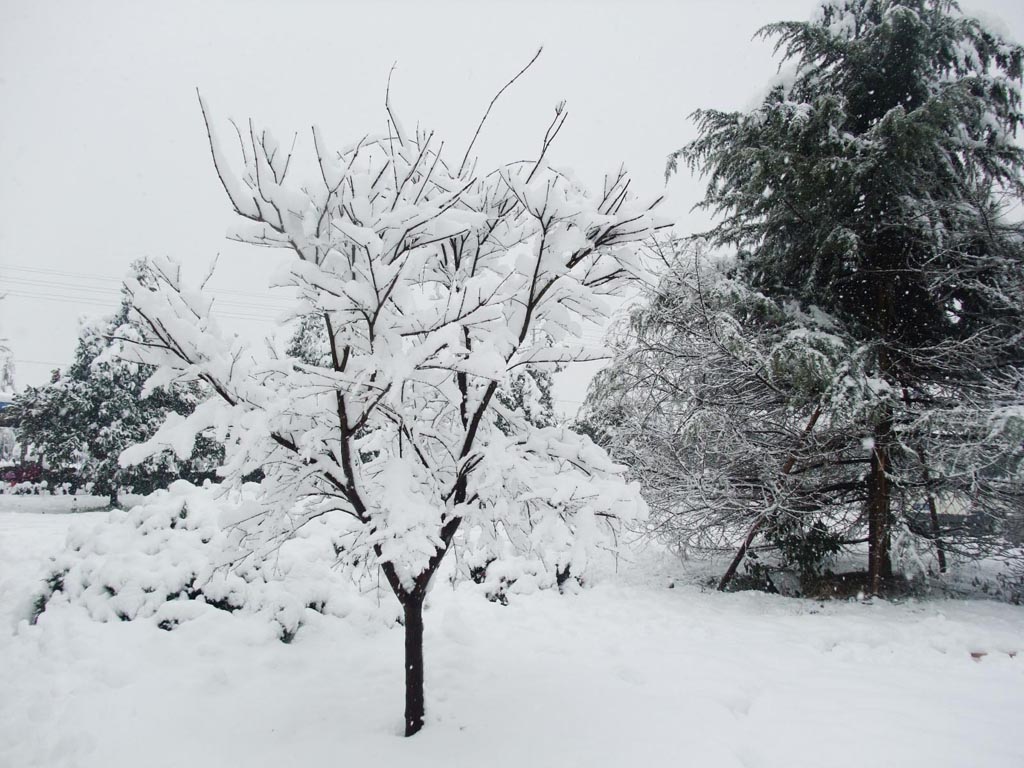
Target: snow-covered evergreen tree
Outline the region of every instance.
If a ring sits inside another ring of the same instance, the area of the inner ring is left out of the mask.
[[[637,244],[659,226],[647,206],[635,203],[624,171],[611,175],[596,196],[547,163],[548,150],[567,114],[560,104],[535,159],[478,172],[469,148],[461,159],[446,157],[434,133],[405,131],[389,109],[388,134],[366,136],[340,151],[329,150],[318,129],[313,129],[316,177],[299,182],[289,152],[251,122],[241,145],[241,171],[235,172],[204,106],[215,167],[242,226],[235,236],[253,244],[284,248],[290,257],[275,280],[296,290],[295,317],[316,318],[322,329],[278,342],[254,344],[220,331],[203,291],[187,287],[176,264],[153,262],[150,287],[129,279],[134,316],[146,329],[145,342],[133,348],[138,361],[160,366],[148,387],[189,380],[205,381],[218,395],[183,422],[169,423],[145,446],[122,457],[135,462],[169,445],[185,448],[191,434],[214,426],[227,440],[226,476],[236,480],[254,469],[263,470],[263,513],[245,526],[257,556],[271,550],[310,520],[338,511],[350,524],[340,558],[379,567],[405,612],[406,734],[415,734],[423,725],[423,602],[433,577],[449,550],[476,536],[520,537],[515,551],[529,553],[516,578],[555,580],[568,569],[581,574],[592,546],[621,520],[642,512],[643,501],[602,449],[566,428],[533,425],[524,413],[503,407],[496,393],[529,366],[593,359],[594,353],[576,341],[582,321],[600,317],[603,295],[615,295],[641,268]]]
[[[133,361],[122,360],[111,354],[113,335],[132,331],[128,321],[131,300],[126,295],[116,314],[83,325],[72,363],[65,372],[55,371],[50,385],[30,387],[18,394],[12,407],[18,419],[19,436],[45,464],[44,477],[53,485],[68,483],[75,488],[88,485],[92,493],[108,496],[114,505],[120,492],[148,493],[181,478],[196,482],[213,476],[223,454],[218,444],[202,435],[190,460],[181,460],[171,452],[163,452],[132,468],[119,465],[118,458],[127,447],[148,440],[171,413],[186,417],[206,395],[203,387],[192,382],[146,394],[143,383],[152,375],[152,368]]]
[[[870,419],[867,517],[871,584],[876,592],[891,569],[889,545],[897,499],[910,511],[934,503],[939,493],[970,499],[973,511],[998,521],[1019,513],[1020,485],[994,468],[1021,446],[1011,438],[1020,414],[1024,316],[1024,229],[1003,215],[1008,204],[1021,200],[1024,151],[1014,138],[1022,122],[1020,90],[1024,50],[964,14],[950,0],[827,0],[812,21],[771,24],[760,33],[774,38],[788,66],[757,108],[747,113],[697,112],[700,137],[672,157],[670,172],[679,157],[709,178],[704,206],[721,215],[712,240],[737,246],[748,283],[775,299],[819,305],[873,354],[865,373],[880,397]]]
[[[313,314],[304,314],[299,320],[298,324],[291,337],[286,352],[288,356],[302,361],[309,365],[328,365],[330,358],[330,351],[324,327],[324,317]]]
[[[538,427],[553,426],[556,420],[552,398],[553,370],[536,366],[527,366],[525,370],[513,373],[507,385],[499,389],[496,395],[502,407],[518,413],[522,413],[528,422]],[[511,423],[507,429],[512,428]]]

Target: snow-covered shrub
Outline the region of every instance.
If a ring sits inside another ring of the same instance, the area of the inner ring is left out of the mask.
[[[253,485],[231,493],[217,486],[198,488],[185,481],[174,482],[167,491],[158,491],[130,511],[114,510],[102,523],[71,527],[65,551],[55,557],[45,591],[36,602],[36,617],[59,601],[81,607],[96,621],[150,620],[167,630],[208,610],[242,611],[259,614],[280,625],[279,636],[288,641],[297,631],[307,610],[343,617],[370,603],[361,599],[355,574],[333,568],[337,556],[336,527],[327,515],[305,526],[301,533],[283,544],[271,557],[255,557],[247,547],[243,521],[258,509]]]
[[[0,483],[0,494],[17,495],[46,495],[50,493],[50,490],[46,483],[30,482],[19,482],[17,483]]]

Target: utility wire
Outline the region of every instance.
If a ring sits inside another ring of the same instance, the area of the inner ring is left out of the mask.
[[[7,270],[30,273],[30,276],[13,276],[4,278],[3,283],[13,283],[15,289],[6,291],[9,295],[62,301],[73,300],[98,306],[108,304],[97,300],[97,297],[112,297],[120,295],[121,278],[105,275],[93,275],[77,272],[53,269],[4,265],[0,264],[0,272]],[[267,294],[230,289],[209,289],[209,293],[214,297],[214,311],[224,317],[265,321],[269,319],[256,312],[265,311],[269,313],[285,311],[292,306],[288,299],[275,297]],[[31,274],[57,276],[66,278],[90,280],[109,283],[113,285],[84,285],[53,281],[32,277]],[[603,345],[605,339],[602,334],[588,331],[580,334],[576,339],[588,344]],[[247,299],[220,298],[218,294],[242,297]],[[66,293],[49,296],[50,289]],[[228,304],[228,312],[217,310]],[[33,290],[32,296],[22,291]],[[88,298],[78,299],[78,293]]]
[[[41,293],[22,290],[10,290],[3,293],[7,296],[65,303],[71,303],[110,310],[111,304],[102,300],[72,295],[61,295],[50,293]],[[223,318],[271,323],[275,321],[274,312],[269,310],[267,315],[247,314],[220,310],[216,301],[213,307],[213,314]]]
[[[118,291],[123,282],[122,278],[109,275],[92,274],[63,270],[45,268],[0,264],[0,273],[9,272],[29,273],[27,276],[16,275],[5,278],[5,282],[9,280],[23,280],[32,279],[31,275],[62,277],[111,284],[117,287],[93,286],[75,286],[93,290]],[[223,289],[207,289],[210,294],[223,294],[273,302],[286,302],[286,298],[278,298],[266,293],[225,288]]]
[[[122,295],[120,288],[91,285],[84,285],[59,281],[45,280],[15,276],[3,278],[4,285],[34,289],[53,289],[71,291],[91,296],[100,296],[106,298],[114,299]],[[235,293],[222,298],[219,291],[208,291],[219,304],[229,304],[234,306],[273,309],[286,309],[291,304],[285,299],[275,299],[270,297],[254,298],[250,299],[234,298]]]

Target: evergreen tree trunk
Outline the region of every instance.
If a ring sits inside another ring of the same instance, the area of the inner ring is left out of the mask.
[[[413,736],[423,727],[425,711],[424,696],[423,629],[423,596],[413,592],[403,601],[405,630],[405,736]]]
[[[870,475],[868,479],[868,522],[869,526],[868,581],[872,595],[881,595],[883,580],[892,576],[891,560],[889,556],[891,491],[889,477],[889,468],[894,421],[892,405],[886,403],[881,408],[873,433],[873,444]],[[882,249],[883,257],[876,256],[869,261],[888,268],[880,271],[883,276],[875,278],[874,293],[874,306],[878,337],[881,341],[878,352],[878,370],[884,380],[892,383],[894,364],[888,346],[895,310],[895,300],[892,280],[888,276],[892,250]]]
[[[937,559],[940,573],[946,573],[947,567],[945,548],[941,536],[941,531],[934,496],[929,493],[928,500],[929,513],[936,550]]]
[[[891,489],[887,474],[889,458],[889,442],[892,423],[891,414],[887,413],[875,430],[870,473],[868,480],[868,518],[869,532],[868,536],[869,554],[868,579],[871,593],[875,595],[881,594],[882,580],[892,575],[891,561],[889,555]]]

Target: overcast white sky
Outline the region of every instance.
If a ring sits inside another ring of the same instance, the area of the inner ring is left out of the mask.
[[[809,17],[814,0],[682,0],[658,2],[538,2],[497,0],[365,3],[251,0],[247,2],[55,2],[51,0],[0,0],[0,293],[0,331],[14,351],[18,386],[45,382],[51,369],[69,362],[81,316],[108,313],[116,307],[118,280],[132,260],[145,255],[172,255],[201,273],[214,255],[221,254],[214,282],[226,322],[257,333],[278,306],[264,288],[273,261],[287,256],[225,241],[233,216],[213,171],[194,89],[198,86],[218,116],[253,117],[283,139],[298,130],[301,149],[309,149],[309,126],[316,122],[333,145],[345,144],[384,125],[383,96],[389,68],[397,61],[391,94],[402,120],[436,129],[450,147],[464,148],[492,94],[543,44],[546,49],[536,65],[499,101],[477,145],[483,167],[535,155],[555,103],[566,98],[570,116],[550,157],[593,184],[624,160],[643,195],[668,194],[663,211],[676,217],[683,232],[700,229],[708,222],[688,209],[700,198],[702,184],[684,171],[663,187],[665,156],[695,136],[687,117],[697,107],[746,108],[775,70],[769,46],[750,37],[765,22]],[[1002,19],[1011,38],[1024,41],[1024,1],[972,0],[965,8]],[[582,399],[589,369],[561,379],[556,394],[568,412]]]

